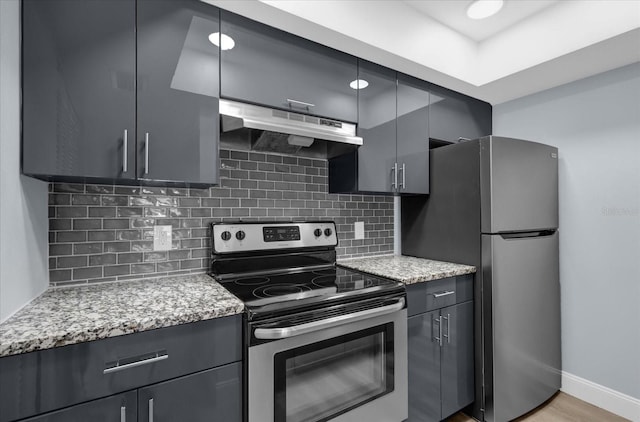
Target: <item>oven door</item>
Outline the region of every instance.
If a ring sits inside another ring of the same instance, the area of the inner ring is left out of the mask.
[[[340,422],[371,421],[402,422],[408,417],[407,386],[407,317],[404,298],[396,298],[383,306],[344,314],[332,310],[330,317],[296,325],[289,324],[300,319],[295,316],[286,321],[250,325],[254,345],[248,348],[248,422],[312,422],[329,421]]]

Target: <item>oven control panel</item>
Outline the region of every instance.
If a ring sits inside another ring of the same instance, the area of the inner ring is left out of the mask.
[[[321,222],[281,223],[224,223],[212,225],[212,244],[214,253],[227,253],[282,249],[316,247],[337,247],[337,237],[335,223],[330,221]]]
[[[269,226],[267,227],[263,227],[263,240],[266,242],[277,242],[296,241],[300,240],[300,228],[297,226]]]

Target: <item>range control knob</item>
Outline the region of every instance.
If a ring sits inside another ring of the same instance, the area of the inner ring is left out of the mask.
[[[317,227],[314,231],[315,238],[316,237],[320,237],[322,234],[322,229],[318,228]]]
[[[245,232],[241,230],[237,232],[236,231],[235,237],[236,235],[236,239],[241,240],[243,240],[245,237]]]
[[[333,232],[332,231],[330,228],[326,228],[324,231],[325,236],[329,237],[330,236],[331,236]]]
[[[221,233],[221,238],[223,241],[227,241],[230,240],[231,236],[231,233],[229,231],[225,231]]]

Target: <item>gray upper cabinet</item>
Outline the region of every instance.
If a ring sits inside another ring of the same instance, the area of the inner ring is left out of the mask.
[[[349,55],[298,37],[274,28],[222,10],[221,15],[222,40],[221,63],[221,96],[226,98],[351,122],[357,122],[357,92],[349,86],[357,78],[357,59]]]
[[[397,152],[398,174],[398,192],[405,194],[429,194],[429,120],[430,98],[429,84],[425,82],[409,76],[398,73],[397,102]]]
[[[492,108],[490,104],[464,95],[436,85],[431,85],[431,101],[429,117],[430,133],[429,137],[436,140],[450,142],[456,142],[466,139],[473,139],[492,134]]]
[[[368,86],[358,91],[358,102],[359,112],[358,133],[363,139],[363,145],[357,151],[357,190],[365,192],[395,192],[396,136],[396,72],[378,65],[360,60],[358,79],[368,81]]]
[[[79,178],[114,179],[135,180],[135,111],[136,107],[135,76],[135,3],[131,1],[106,2],[101,0],[76,1],[72,0],[47,1],[25,0],[23,4],[22,44],[23,48],[23,161],[22,165],[23,173],[48,180]]]
[[[23,6],[23,173],[46,180],[65,180],[127,183],[137,181],[211,185],[218,181],[218,140],[219,54],[217,46],[209,42],[209,35],[219,31],[219,9],[195,0],[130,0],[114,1],[90,0],[79,2],[75,0],[44,1],[24,0]]]
[[[218,182],[219,92],[219,48],[209,40],[210,35],[219,33],[219,13],[217,8],[194,0],[137,0],[137,122],[137,177],[142,180],[214,184]]]
[[[357,151],[329,159],[329,191],[337,193],[344,192],[365,192],[411,194],[429,194],[429,87],[427,83],[375,64],[360,59],[358,79],[368,81],[368,86],[358,90],[358,133],[363,139],[363,144]]]

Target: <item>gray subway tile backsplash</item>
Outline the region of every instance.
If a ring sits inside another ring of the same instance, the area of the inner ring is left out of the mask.
[[[50,284],[57,285],[123,280],[207,271],[210,261],[210,223],[229,221],[310,221],[330,219],[336,222],[339,242],[337,253],[339,258],[393,253],[393,200],[391,196],[369,195],[327,194],[327,160],[242,151],[221,150],[221,181],[219,186],[204,189],[51,183],[49,192]],[[153,251],[153,225],[171,225],[174,231],[171,251]],[[354,240],[354,221],[365,221],[365,240]]]

